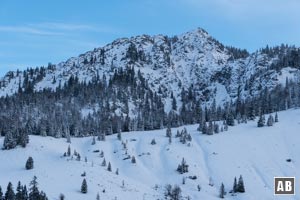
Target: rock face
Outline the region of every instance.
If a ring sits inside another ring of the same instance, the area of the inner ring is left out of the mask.
[[[269,48],[251,53],[233,48],[226,47],[210,36],[205,30],[199,28],[197,29],[177,36],[171,37],[160,35],[152,36],[144,35],[128,38],[124,38],[118,39],[105,46],[69,59],[56,65],[49,64],[48,67],[27,70],[30,74],[29,79],[33,81],[35,92],[48,88],[55,90],[59,85],[63,85],[72,76],[76,76],[82,82],[87,82],[91,81],[96,77],[110,77],[116,69],[123,68],[124,70],[128,67],[134,67],[135,71],[139,71],[148,83],[152,92],[159,92],[162,96],[166,111],[170,110],[171,100],[170,95],[172,92],[180,108],[180,94],[183,88],[186,90],[192,90],[203,103],[209,104],[215,99],[216,103],[220,105],[231,100],[236,100],[237,97],[242,98],[251,97],[257,95],[262,89],[267,88],[271,90],[280,83],[284,85],[287,78],[292,79],[298,77],[300,67],[298,62],[292,63],[280,63],[286,56],[296,54],[295,59],[299,59],[299,49],[294,47],[289,47],[285,46],[277,47],[270,52]],[[0,86],[0,96],[12,95],[20,90],[24,90],[24,79],[23,72],[17,71],[9,72],[1,79]]]

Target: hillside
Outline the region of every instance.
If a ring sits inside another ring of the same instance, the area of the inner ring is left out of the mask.
[[[35,174],[38,178],[39,186],[47,195],[51,199],[57,199],[60,193],[64,193],[67,199],[77,200],[88,199],[95,199],[98,191],[101,199],[120,199],[124,200],[135,199],[163,199],[164,188],[165,184],[180,185],[184,197],[189,196],[193,199],[218,199],[219,188],[222,181],[227,192],[232,189],[234,177],[243,176],[245,185],[246,193],[234,195],[227,194],[226,199],[252,200],[257,199],[276,199],[273,194],[273,176],[294,176],[299,177],[300,144],[300,137],[298,131],[300,124],[300,109],[287,110],[279,113],[279,122],[270,127],[257,128],[257,119],[246,124],[240,124],[229,128],[229,130],[212,136],[204,135],[199,132],[196,125],[185,126],[192,137],[191,145],[179,143],[179,138],[175,138],[176,130],[182,130],[184,127],[172,128],[173,137],[171,145],[166,135],[166,130],[148,131],[142,131],[122,133],[122,139],[127,145],[127,154],[136,157],[136,164],[131,163],[130,159],[125,160],[125,150],[116,135],[107,136],[105,141],[97,141],[95,145],[91,145],[93,137],[77,138],[71,138],[71,149],[80,153],[81,161],[72,160],[68,157],[63,157],[63,153],[67,151],[68,144],[65,139],[57,139],[50,137],[30,136],[30,142],[25,149],[20,147],[7,151],[0,151],[1,164],[0,169],[0,184],[4,189],[10,180],[15,188],[18,180],[27,185]],[[175,170],[184,157],[189,167],[189,172],[181,175]],[[80,188],[83,177],[79,176],[85,171],[88,184],[88,194],[80,194]],[[111,163],[112,172],[108,172],[106,167],[100,166],[104,158],[100,158],[100,152],[94,154],[94,150],[103,150],[106,161]],[[35,166],[33,170],[26,171],[24,167],[28,155],[33,157]],[[277,199],[300,199],[299,193],[296,188],[296,196],[281,197]],[[186,184],[182,185],[183,177],[197,175],[197,180],[186,179]],[[214,183],[213,187],[208,185],[210,176]],[[150,142],[154,137],[157,144],[152,146]],[[196,191],[198,183],[201,187],[201,192]],[[119,171],[119,175],[114,174],[117,167]],[[0,137],[1,144],[4,137]],[[83,160],[87,156],[87,163]],[[290,158],[292,162],[285,162]],[[121,186],[124,179],[124,187]],[[158,186],[156,191],[154,185]],[[105,189],[105,193],[101,192]]]
[[[0,131],[2,136],[7,135],[15,140],[9,145],[5,145],[6,149],[14,148],[17,144],[26,145],[26,138],[29,134],[59,137],[101,135],[108,135],[122,131],[139,131],[161,129],[169,126],[174,127],[191,124],[227,120],[234,119],[242,121],[273,112],[300,106],[299,79],[300,51],[297,47],[284,45],[264,48],[252,53],[232,47],[227,47],[210,36],[205,30],[199,28],[177,36],[145,35],[118,39],[109,44],[69,59],[58,64],[49,63],[47,67],[32,68],[22,71],[9,72],[0,81],[0,108],[2,112],[0,116]]]

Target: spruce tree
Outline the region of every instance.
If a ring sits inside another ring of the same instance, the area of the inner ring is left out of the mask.
[[[46,195],[43,191],[41,191],[39,196],[39,200],[48,200],[47,196]]]
[[[120,142],[122,139],[121,132],[118,132],[117,134],[117,138]]]
[[[275,122],[279,122],[278,117],[278,115],[276,111],[275,118]]]
[[[237,186],[237,192],[244,193],[245,191],[244,183],[243,180],[242,175],[240,175],[239,180]]]
[[[65,198],[64,194],[60,194],[59,196],[59,200],[64,200]]]
[[[202,130],[202,134],[208,134],[208,128],[206,122],[203,122],[202,128],[201,132]]]
[[[29,170],[34,168],[34,162],[32,157],[29,157],[26,162],[25,168],[27,169],[25,170]]]
[[[40,198],[40,193],[38,187],[37,177],[35,176],[34,176],[32,181],[30,182],[29,195],[29,200],[35,200]]]
[[[23,188],[20,181],[19,180],[16,190],[16,198],[14,199],[19,200],[23,200],[23,196],[22,192]]]
[[[11,132],[12,131],[8,131],[5,136],[3,144],[3,149],[7,150],[15,148],[17,144],[16,140],[13,136]]]
[[[273,116],[271,115],[269,115],[267,122],[267,126],[273,126],[274,120]]]
[[[88,188],[87,184],[86,179],[83,179],[81,187],[81,193],[85,193],[83,194],[87,193],[88,189]]]
[[[94,136],[93,135],[92,142],[91,144],[94,145],[96,144],[96,140]]]
[[[135,156],[132,156],[131,162],[133,163],[137,163],[136,162]]]
[[[260,115],[260,117],[257,123],[257,127],[263,127],[264,125],[263,115]]]
[[[225,190],[223,182],[220,187],[220,191],[219,196],[220,198],[224,198],[225,194]]]
[[[109,161],[108,165],[107,170],[111,172],[112,171],[111,164]]]
[[[28,193],[26,185],[24,185],[22,189],[22,194],[23,200],[28,200],[29,196],[28,198]]]
[[[5,195],[5,200],[15,200],[15,195],[11,181],[10,183],[9,181]]]
[[[238,189],[237,184],[237,180],[235,176],[234,180],[233,189],[232,191],[235,193],[236,193]]]
[[[0,187],[0,200],[3,200],[3,192],[1,186]]]
[[[106,162],[105,158],[104,158],[101,165],[104,166],[106,166]]]
[[[67,156],[69,156],[70,158],[71,154],[71,149],[69,144],[67,151]]]
[[[226,124],[229,126],[234,126],[235,125],[234,116],[232,112],[230,112],[226,120]]]
[[[153,138],[151,142],[151,145],[155,145],[156,143],[155,139]]]
[[[97,193],[96,200],[100,200],[100,196],[99,193]]]
[[[168,126],[168,128],[166,130],[166,137],[172,137],[172,134],[170,126]]]

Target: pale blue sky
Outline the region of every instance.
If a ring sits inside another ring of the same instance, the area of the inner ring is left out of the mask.
[[[0,0],[0,76],[4,75],[7,71],[12,70],[45,65],[49,62],[57,63],[71,57],[108,43],[119,37],[128,37],[141,34],[159,34],[176,35],[200,27],[205,29],[214,37],[224,44],[247,49],[253,51],[268,44],[272,46],[277,44],[286,43],[300,46],[300,0],[294,0],[163,0],[112,0],[108,1],[100,0],[53,0],[49,1],[31,0],[22,1],[12,0]]]

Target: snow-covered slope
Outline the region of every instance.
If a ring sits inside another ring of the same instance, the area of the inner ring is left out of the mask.
[[[97,141],[95,145],[91,145],[92,137],[80,138],[72,138],[71,149],[75,150],[81,154],[82,161],[71,160],[67,157],[62,156],[69,144],[63,139],[57,139],[50,137],[29,136],[31,141],[25,149],[19,148],[7,151],[0,151],[0,184],[4,189],[10,180],[15,186],[19,180],[24,184],[28,184],[35,174],[38,178],[40,189],[44,190],[50,199],[57,199],[60,193],[64,193],[67,199],[77,200],[88,199],[95,199],[98,191],[102,199],[119,199],[123,200],[140,199],[163,199],[164,188],[165,184],[179,185],[183,192],[183,196],[196,200],[203,199],[217,199],[221,182],[225,184],[226,191],[231,190],[235,176],[243,175],[246,193],[235,196],[226,195],[227,199],[253,200],[260,199],[300,199],[299,192],[296,188],[296,196],[278,197],[273,196],[273,176],[292,176],[299,177],[300,159],[300,137],[299,133],[300,121],[300,109],[279,112],[279,122],[272,127],[257,128],[257,121],[252,121],[232,127],[228,131],[211,136],[199,134],[196,125],[185,126],[192,137],[191,145],[181,143],[174,136],[177,129],[182,130],[182,127],[172,129],[173,136],[171,145],[165,135],[165,130],[138,132],[122,133],[122,139],[127,145],[127,154],[136,157],[136,164],[132,164],[130,160],[123,160],[126,156],[121,142],[117,139],[116,135],[108,136],[105,142]],[[189,165],[189,172],[182,175],[175,171],[183,156]],[[102,159],[99,153],[93,153],[94,150],[103,150],[106,161],[111,163],[112,172],[108,172],[106,167],[101,167]],[[83,177],[80,175],[85,171],[88,184],[88,194],[80,194],[80,188]],[[33,156],[35,169],[26,171],[24,166],[28,156]],[[197,180],[186,179],[186,183],[182,186],[182,178],[197,175]],[[210,176],[214,183],[213,187],[208,185]],[[156,145],[149,144],[154,137],[156,141]],[[196,191],[198,183],[202,188],[200,192]],[[114,174],[118,167],[119,175]],[[87,163],[83,160],[87,156]],[[285,162],[289,158],[293,161]],[[1,144],[4,138],[0,138]]]
[[[204,102],[211,102],[215,97],[218,105],[236,98],[239,92],[242,98],[257,95],[264,87],[271,89],[283,81],[287,77],[293,79],[299,70],[286,68],[277,71],[270,68],[271,64],[278,60],[278,56],[271,57],[259,51],[242,58],[234,58],[232,52],[218,41],[209,36],[207,32],[200,28],[197,29],[177,36],[171,37],[160,35],[152,36],[144,35],[128,38],[124,38],[118,39],[105,46],[69,59],[56,65],[49,65],[43,72],[39,74],[39,70],[31,70],[29,79],[39,76],[34,83],[34,87],[36,91],[51,87],[54,91],[59,85],[63,85],[72,76],[77,76],[80,81],[88,82],[97,76],[101,77],[105,75],[108,81],[115,69],[130,67],[134,66],[136,71],[140,70],[141,73],[148,82],[152,91],[161,91],[165,105],[170,105],[170,94],[172,91],[180,106],[180,93],[184,87],[186,91],[191,86],[199,98]],[[10,72],[0,80],[0,96],[11,95],[19,90],[19,86],[23,87],[24,77],[22,72]],[[166,112],[171,108],[165,107]]]

